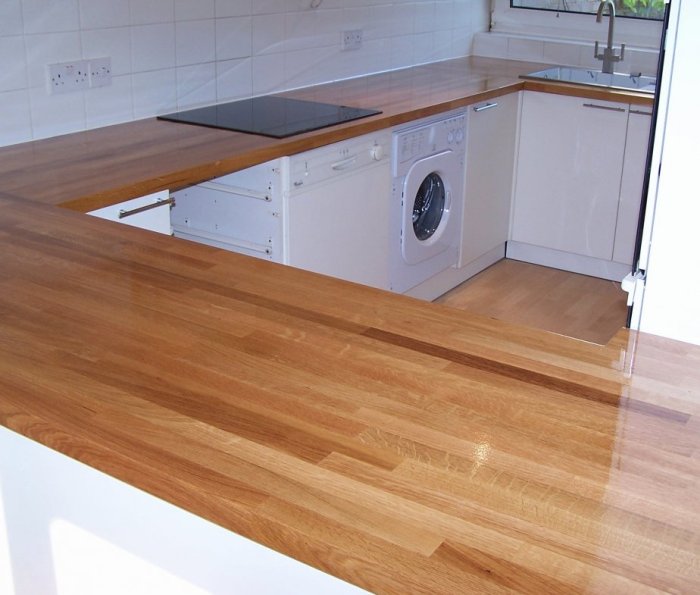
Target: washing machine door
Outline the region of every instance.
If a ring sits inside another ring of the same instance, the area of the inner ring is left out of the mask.
[[[405,262],[415,264],[439,254],[450,247],[454,241],[452,230],[454,225],[451,221],[452,200],[451,187],[446,160],[451,159],[452,151],[445,151],[416,162],[407,173],[403,186],[402,225],[402,255]]]

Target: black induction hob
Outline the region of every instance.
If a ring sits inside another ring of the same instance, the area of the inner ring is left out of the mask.
[[[210,106],[158,116],[159,119],[255,134],[278,138],[282,138],[378,114],[379,110],[367,109],[273,96],[263,96],[244,100]]]

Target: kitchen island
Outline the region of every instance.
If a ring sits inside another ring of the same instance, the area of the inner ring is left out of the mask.
[[[697,503],[700,394],[700,349],[686,344],[623,332],[603,347],[509,324],[299,270],[87,217],[79,212],[159,189],[180,187],[259,162],[523,88],[514,73],[523,65],[479,60],[450,62],[417,69],[305,91],[321,101],[331,92],[359,99],[373,83],[387,89],[381,116],[281,142],[151,120],[0,149],[1,339],[0,424],[217,524],[370,591],[384,593],[533,592],[696,592],[700,586],[700,511]],[[459,69],[473,94],[453,90]]]

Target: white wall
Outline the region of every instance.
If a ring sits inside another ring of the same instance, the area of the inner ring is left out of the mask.
[[[5,595],[229,595],[233,593],[262,595],[322,593],[332,595],[362,595],[365,591],[238,535],[148,494],[0,426],[0,594]]]
[[[182,108],[240,98],[470,54],[473,32],[488,30],[488,0],[186,0],[0,0],[0,133],[0,146],[152,116]],[[46,64],[106,56],[112,57],[113,86],[49,97],[45,83]],[[340,52],[341,30],[363,28],[364,44],[361,50]]]
[[[655,207],[648,209],[645,225],[645,237],[650,237],[650,245],[642,247],[649,250],[646,267],[647,281],[641,308],[640,330],[700,345],[700,277],[698,273],[697,232],[700,219],[697,173],[698,169],[697,146],[700,135],[700,120],[697,114],[697,99],[700,87],[697,75],[697,60],[700,55],[700,38],[697,33],[700,22],[700,4],[695,0],[673,0],[667,45],[667,55],[664,77],[670,79],[668,95],[660,106],[659,121],[655,151],[660,153],[661,172],[658,178]]]

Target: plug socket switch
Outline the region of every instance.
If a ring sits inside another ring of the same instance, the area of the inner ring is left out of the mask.
[[[89,64],[89,86],[92,88],[109,86],[112,82],[111,65],[111,57],[104,57],[102,58],[98,58],[90,59]]]
[[[363,29],[355,29],[353,30],[346,30],[341,32],[341,51],[354,50],[362,48],[363,36]]]
[[[47,65],[47,79],[48,91],[50,95],[67,93],[80,90],[89,89],[89,84],[88,61],[84,60],[52,64]]]

